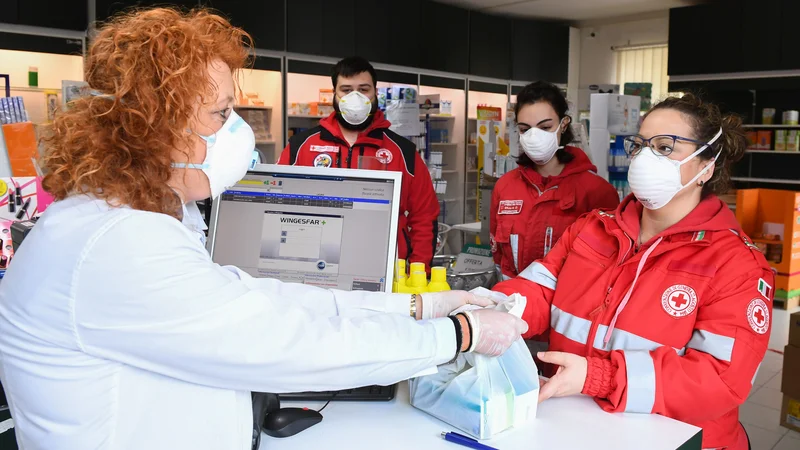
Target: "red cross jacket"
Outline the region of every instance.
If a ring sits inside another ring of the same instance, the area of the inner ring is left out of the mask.
[[[501,177],[493,190],[490,221],[490,237],[495,263],[505,278],[513,277],[534,261],[542,258],[555,244],[566,229],[582,215],[595,209],[614,209],[619,203],[618,193],[606,180],[596,175],[597,169],[581,149],[569,146],[564,149],[575,158],[565,165],[561,175],[544,178],[532,167],[520,167]]]
[[[428,170],[413,143],[388,129],[390,125],[382,112],[378,110],[370,127],[359,134],[356,143],[351,147],[344,138],[334,113],[320,121],[320,125],[293,136],[279,158],[278,164],[307,166],[359,168],[359,157],[373,157],[386,164],[386,170],[402,172],[402,178],[398,235],[398,258],[423,263],[429,268],[435,251],[438,228],[439,205]]]
[[[595,211],[581,218],[565,232],[555,247],[543,260],[533,263],[512,280],[498,284],[494,289],[507,294],[520,293],[529,300],[523,316],[529,325],[528,335],[537,335],[550,326],[550,350],[569,352],[587,357],[588,371],[582,393],[593,396],[605,411],[661,414],[703,428],[703,448],[747,449],[746,435],[738,420],[738,407],[746,400],[768,345],[774,281],[773,272],[763,256],[742,232],[732,212],[715,196],[706,197],[687,217],[636,249],[642,205],[629,195],[614,213]]]

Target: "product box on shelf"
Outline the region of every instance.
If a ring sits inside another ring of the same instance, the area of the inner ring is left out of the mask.
[[[774,151],[786,151],[787,137],[787,130],[776,130],[775,135]]]
[[[792,398],[784,394],[781,412],[781,419],[780,424],[784,427],[797,432],[800,432],[800,400]]]
[[[764,286],[765,295],[774,291],[775,306],[790,309],[800,304],[800,192],[766,189],[741,189],[737,191],[736,216],[748,238],[742,237],[746,245],[764,251],[769,263],[776,273],[775,278],[775,286]]]
[[[752,130],[754,131],[747,131],[746,133],[746,137],[748,142],[747,149],[750,150],[756,150],[759,148],[758,143],[758,136],[757,131]],[[784,143],[785,141],[785,135],[784,137]]]
[[[11,167],[12,175],[16,177],[29,176],[37,176],[34,164],[34,160],[39,156],[38,152],[36,134],[33,123],[29,122],[2,124],[3,136],[5,140],[9,163]]]
[[[795,152],[800,151],[800,131],[796,130],[788,130],[786,137],[786,151]]]
[[[418,102],[420,106],[420,114],[441,114],[441,103],[440,94],[430,94],[428,95],[418,95]]]
[[[757,135],[758,149],[763,150],[772,150],[772,132],[769,130],[759,130]]]
[[[792,345],[786,345],[784,349],[783,366],[782,375],[781,392],[791,398],[800,399],[800,347],[796,347]]]
[[[781,414],[781,425],[794,430],[800,432],[800,311],[790,316],[788,345],[784,346],[784,351],[781,390],[784,395]]]
[[[789,345],[800,348],[800,312],[796,312],[790,316],[789,331],[789,339],[788,341]],[[800,377],[800,374],[797,375]]]

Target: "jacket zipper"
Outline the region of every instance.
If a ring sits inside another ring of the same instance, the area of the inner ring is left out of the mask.
[[[348,155],[346,160],[346,164],[347,168],[352,168],[351,166],[351,162],[353,150],[353,147],[351,146],[348,151]]]
[[[602,303],[599,305],[591,312],[589,317],[592,319],[592,323],[587,341],[587,354],[591,354],[593,347],[593,343],[596,336],[602,314],[607,309],[610,302],[610,298],[613,291],[613,286],[609,285],[605,296]],[[633,245],[633,241],[624,231],[623,234],[628,240],[629,244],[624,255],[619,259],[613,270],[613,271],[617,271],[628,256]],[[617,279],[612,272],[612,280]]]

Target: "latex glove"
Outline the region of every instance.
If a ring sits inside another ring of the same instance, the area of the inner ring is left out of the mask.
[[[497,356],[501,355],[524,333],[529,329],[526,322],[511,314],[493,309],[482,309],[464,312],[471,326],[471,345],[469,351],[489,356]]]
[[[421,319],[426,320],[437,318],[446,317],[452,313],[453,311],[466,305],[474,305],[482,307],[487,307],[495,305],[494,301],[486,297],[478,296],[466,291],[444,291],[446,292],[426,293],[420,295],[418,301],[421,301]],[[418,304],[418,310],[420,309]]]
[[[585,357],[563,352],[540,352],[536,355],[540,360],[549,363],[554,364],[559,366],[557,373],[542,385],[541,384],[539,395],[539,403],[552,397],[561,397],[581,394],[587,377],[588,365],[587,361]]]

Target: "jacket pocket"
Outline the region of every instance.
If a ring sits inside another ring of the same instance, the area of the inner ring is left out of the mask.
[[[501,271],[506,275],[511,276],[515,275],[519,272],[516,267],[515,260],[519,247],[519,235],[511,233],[513,222],[509,220],[499,220],[494,236],[494,241],[500,254],[500,261]],[[514,243],[512,246],[512,239]]]

